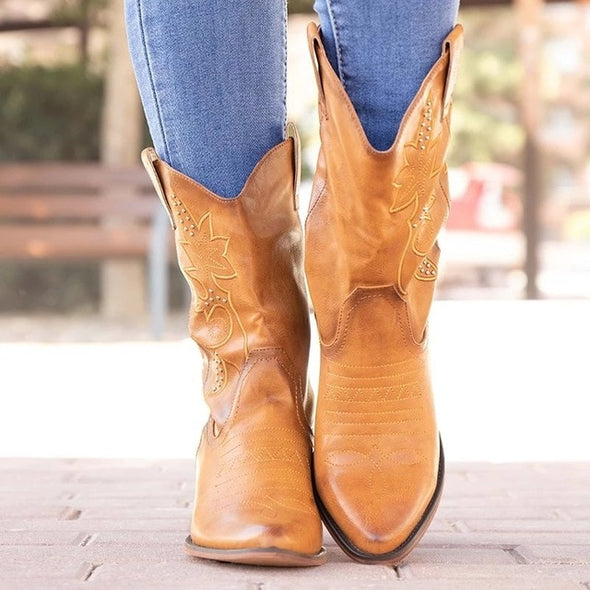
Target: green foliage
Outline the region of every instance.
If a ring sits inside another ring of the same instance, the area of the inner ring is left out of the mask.
[[[57,263],[53,262],[49,265],[42,263],[1,263],[0,268],[0,312],[50,311],[59,313],[88,312],[97,310],[100,291],[98,265],[94,263]]]
[[[30,66],[0,70],[0,161],[55,160],[93,160],[98,158],[99,146],[100,113],[102,98],[102,81],[100,77],[86,72],[81,66],[64,66],[49,68]]]
[[[60,0],[56,5],[52,12],[52,19],[57,22],[86,21],[90,23],[96,23],[101,12],[108,7],[109,0]]]
[[[48,68],[30,66],[0,69],[0,161],[81,160],[97,160],[99,153],[100,112],[102,100],[102,80],[95,75],[87,74],[81,66],[63,66]],[[55,312],[88,311],[97,307],[99,294],[99,274],[97,264],[33,263],[3,263],[0,267],[0,311],[50,310]]]
[[[0,313],[23,313],[35,311],[67,314],[78,313],[94,313],[98,311],[100,296],[100,263],[91,261],[79,262],[59,262],[53,261],[49,264],[41,261],[23,263],[15,262],[3,262],[0,266]],[[186,303],[187,288],[184,278],[174,263],[170,265],[169,302],[172,309],[183,309]]]
[[[454,95],[452,143],[448,163],[456,166],[468,161],[499,162],[514,164],[520,160],[524,137],[523,130],[519,122],[518,105],[518,94],[521,75],[521,68],[518,60],[515,23],[514,15],[506,8],[480,8],[461,11],[459,20],[466,26],[465,45]]]
[[[288,0],[288,8],[290,13],[309,13],[313,12],[313,0]]]
[[[50,68],[35,66],[0,69],[0,161],[95,160],[99,158],[100,127],[103,92],[102,77],[87,73],[81,65],[63,65]],[[52,263],[48,264],[34,263],[0,264],[0,311],[29,311],[33,310],[57,312],[88,311],[97,310],[99,297],[99,265],[94,263]],[[149,145],[146,128],[144,145]]]

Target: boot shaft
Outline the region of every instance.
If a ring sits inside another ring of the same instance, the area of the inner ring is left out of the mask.
[[[216,423],[224,423],[234,403],[245,366],[253,356],[259,358],[264,350],[278,350],[304,390],[309,340],[308,308],[302,272],[302,239],[295,195],[298,179],[298,137],[292,127],[292,136],[268,152],[254,169],[240,194],[234,198],[221,198],[160,160],[153,149],[145,150],[141,158],[169,214],[174,230],[179,265],[191,289],[190,335],[199,344],[204,356],[204,393]]]
[[[407,111],[392,148],[378,152],[369,144],[353,106],[326,55],[317,27],[312,24],[307,32],[318,83],[320,130],[322,143],[307,223],[306,249],[310,252],[326,252],[325,256],[315,255],[306,259],[306,269],[323,342],[329,342],[335,335],[338,310],[356,288],[392,286],[400,299],[409,303],[418,340],[423,332],[434,289],[439,254],[436,238],[448,214],[450,204],[445,160],[449,139],[451,95],[461,47],[462,29],[458,25],[445,40],[441,57],[433,66]],[[324,278],[335,273],[339,281],[327,283]]]

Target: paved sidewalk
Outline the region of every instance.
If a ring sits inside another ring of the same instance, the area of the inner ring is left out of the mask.
[[[198,590],[397,589],[477,590],[482,589],[521,590],[590,590],[590,463],[516,464],[465,463],[449,466],[445,494],[436,519],[423,541],[400,568],[354,564],[326,537],[330,563],[317,569],[287,570],[237,566],[197,560],[184,555],[180,545],[188,527],[192,489],[192,466],[189,460],[114,460],[0,459],[0,590],[42,589],[61,590],[92,588],[96,590]]]

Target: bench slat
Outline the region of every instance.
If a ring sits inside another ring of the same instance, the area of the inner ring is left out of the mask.
[[[116,227],[71,225],[59,226],[18,225],[0,228],[0,258],[5,260],[84,259],[94,258],[143,257],[149,252],[151,232],[148,226],[126,226]]]
[[[80,188],[97,190],[106,186],[120,184],[134,185],[143,188],[150,186],[149,179],[141,167],[125,168],[110,168],[99,163],[87,162],[36,162],[34,163],[5,163],[0,165],[0,191],[11,190],[28,187],[60,187],[64,189]]]
[[[156,208],[160,204],[152,197],[117,198],[77,195],[79,196],[51,196],[32,194],[30,195],[20,195],[0,196],[0,219],[29,219],[44,220],[64,218],[71,219],[96,219],[111,216],[120,216],[137,218],[145,220],[152,218]]]
[[[105,166],[98,162],[11,162],[0,164],[0,260],[99,259],[125,257],[144,257],[149,252],[152,233],[151,223],[158,204],[147,176],[140,166],[121,168]],[[103,221],[108,223],[91,223]]]

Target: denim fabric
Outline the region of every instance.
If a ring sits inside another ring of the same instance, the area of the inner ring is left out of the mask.
[[[223,0],[124,0],[129,44],[144,109],[156,151],[169,164],[221,196],[232,197],[238,194],[252,169],[266,151],[284,139],[286,112],[286,0]],[[328,54],[354,105],[371,144],[378,149],[386,149],[392,144],[403,115],[426,73],[440,54],[441,42],[453,25],[460,0],[315,0]]]
[[[440,55],[442,42],[455,23],[459,0],[315,0],[314,10],[319,14],[322,36],[330,62],[339,76],[355,108],[369,141],[376,149],[385,150],[392,145],[404,114],[426,74]]]
[[[255,164],[269,149],[284,139],[286,114],[286,0],[258,0],[251,2],[240,0],[125,0],[126,21],[130,50],[144,109],[156,151],[169,164],[221,196],[230,197],[237,195]]]

